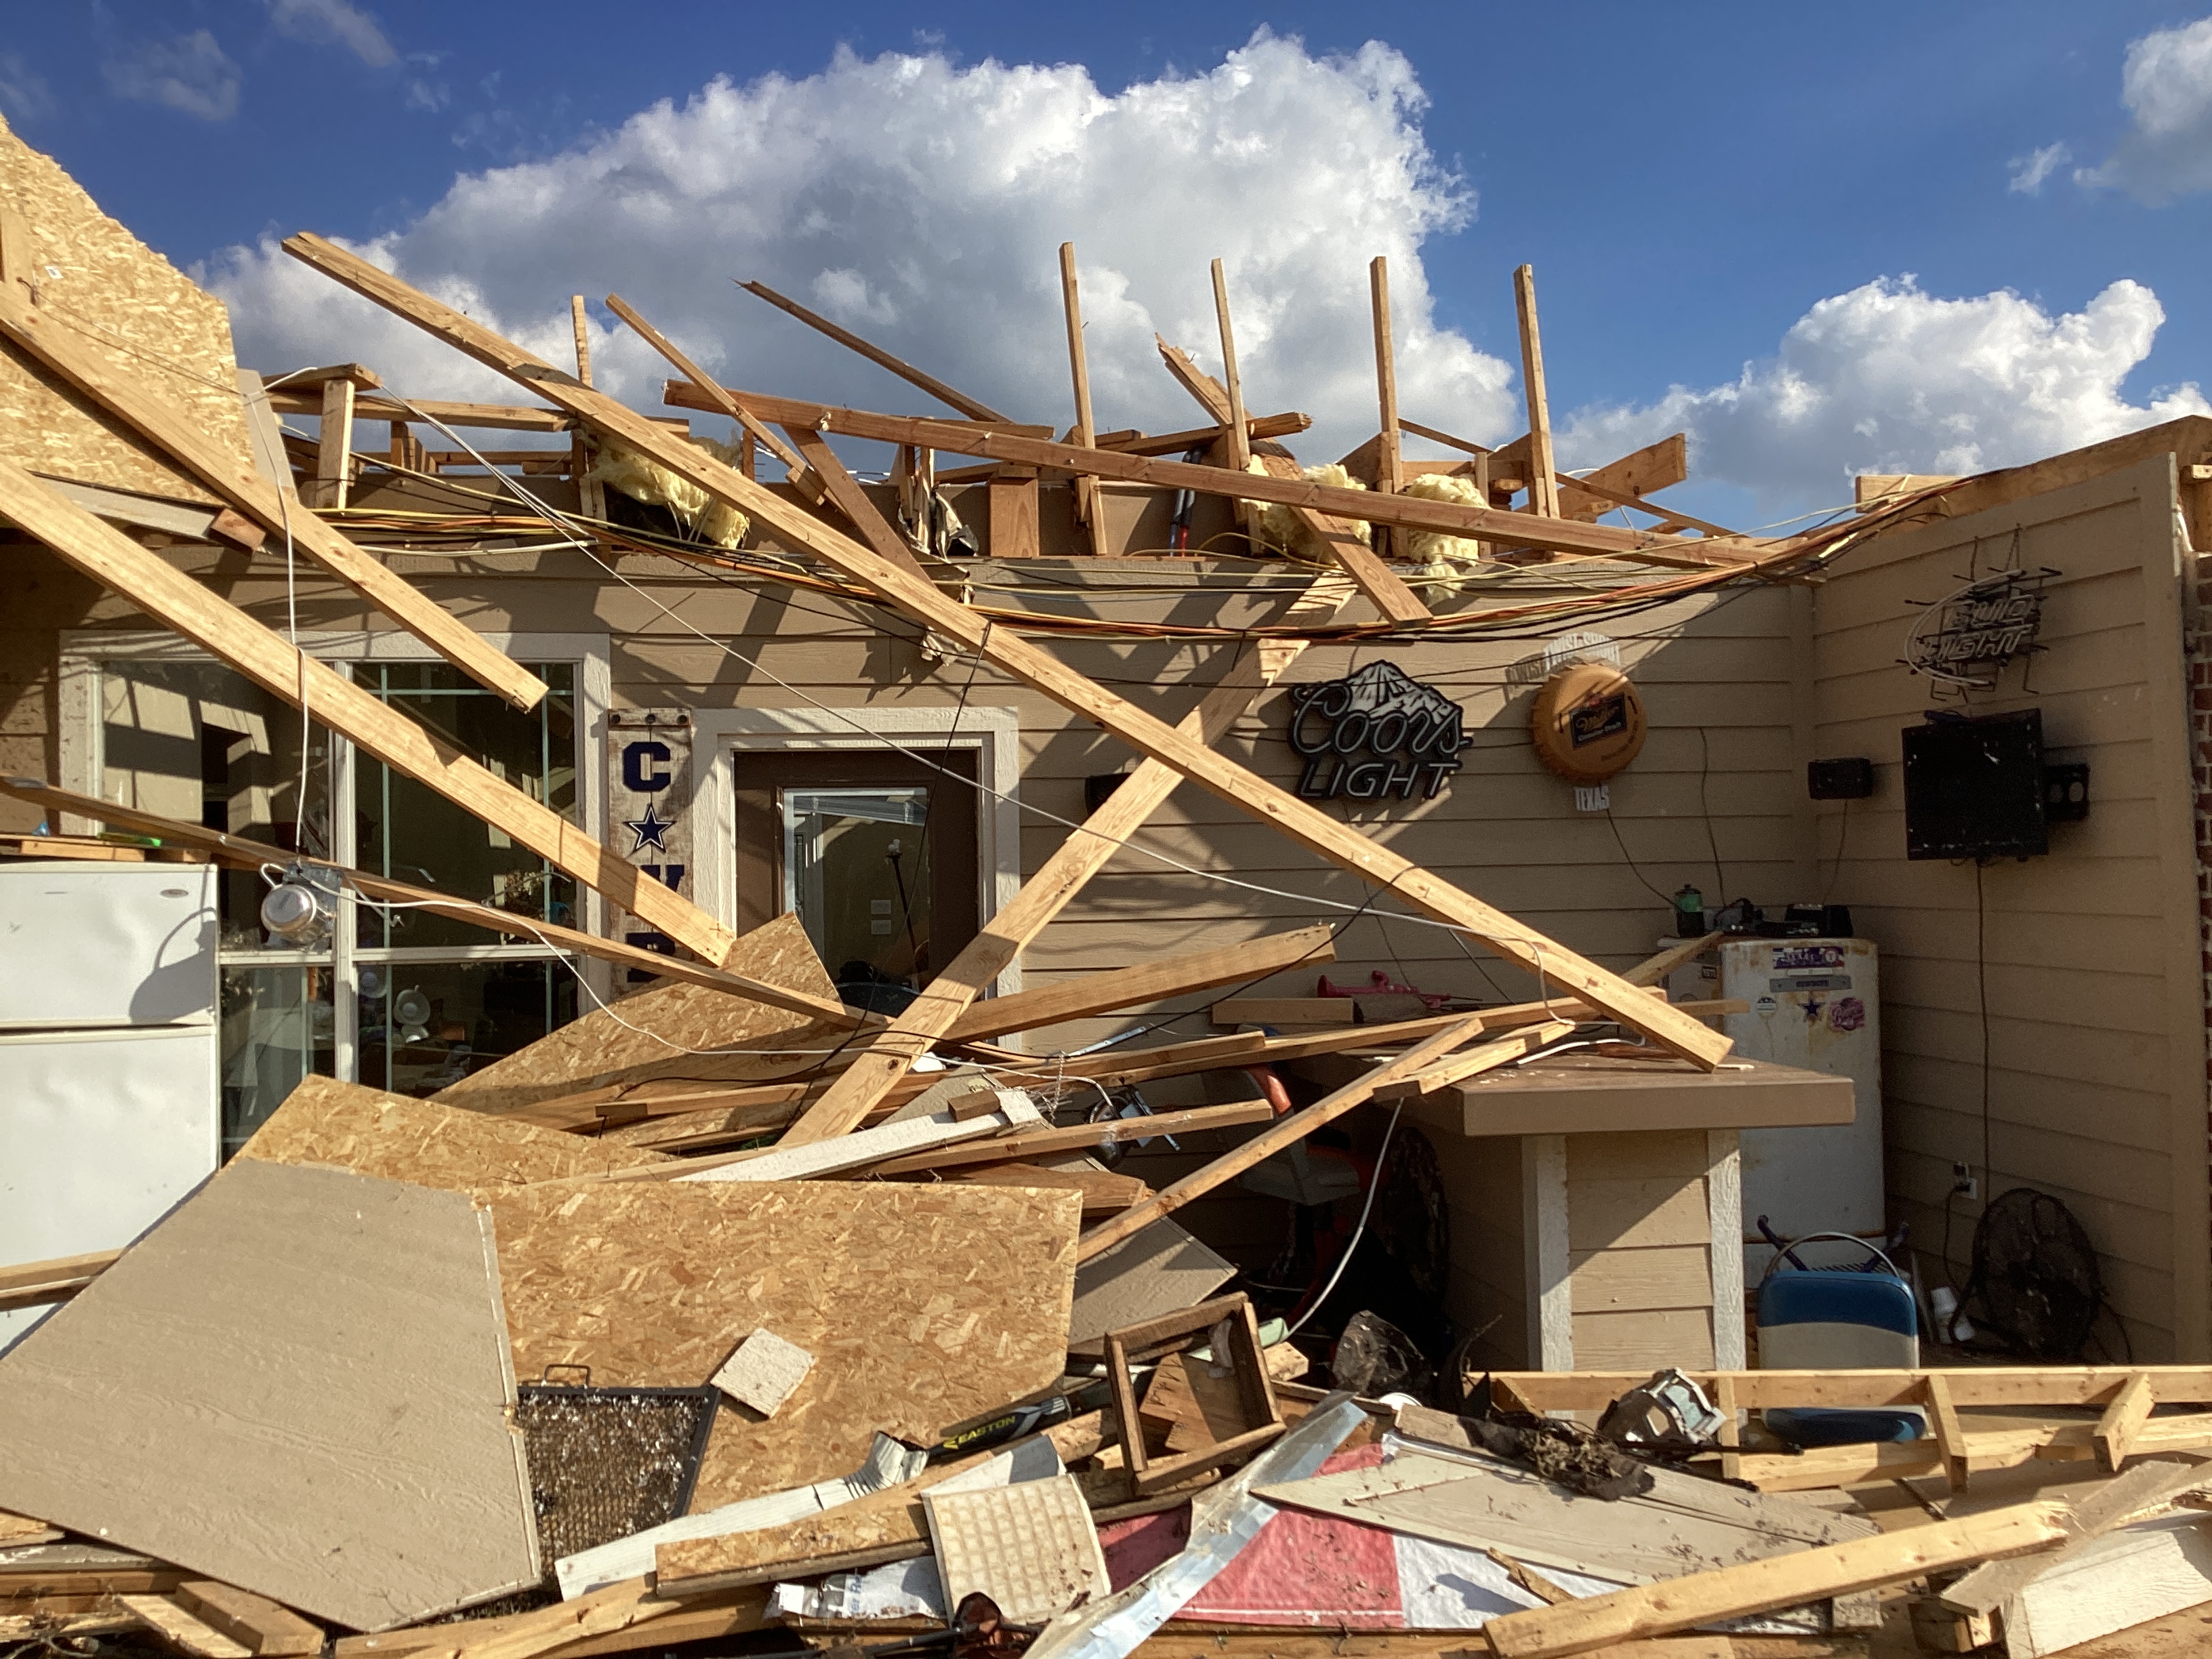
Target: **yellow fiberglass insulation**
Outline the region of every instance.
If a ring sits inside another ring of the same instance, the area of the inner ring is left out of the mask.
[[[1399,532],[1398,542],[1407,559],[1425,568],[1421,574],[1444,576],[1460,574],[1479,559],[1477,541],[1430,530],[1404,530]],[[1408,480],[1401,493],[1415,498],[1478,507],[1487,506],[1474,478],[1441,474],[1423,474]]]
[[[1297,556],[1313,562],[1334,563],[1326,543],[1295,516],[1291,508],[1281,503],[1249,502],[1255,512],[1254,532],[1262,542],[1286,550]],[[1334,488],[1364,489],[1367,484],[1351,475],[1340,463],[1329,463],[1302,468],[1302,475],[1307,482]],[[1352,521],[1357,538],[1364,544],[1371,544],[1371,529],[1364,521]],[[1264,476],[1267,471],[1263,462],[1255,457],[1248,463],[1247,471]]]
[[[739,547],[750,526],[746,514],[616,440],[594,433],[600,459],[586,476],[644,504],[666,507],[686,532],[704,544],[727,550]],[[737,459],[736,447],[694,436],[689,441],[716,459],[735,465]]]

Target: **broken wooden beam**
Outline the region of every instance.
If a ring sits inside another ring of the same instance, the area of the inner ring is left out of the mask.
[[[1054,656],[882,558],[686,442],[672,441],[622,405],[325,239],[302,234],[284,242],[285,251],[471,356],[605,428],[717,498],[754,515],[830,565],[977,655],[1306,847],[1553,984],[1572,993],[1674,1052],[1711,1070],[1733,1046],[1729,1039],[1673,1009],[1335,817],[1194,740],[1072,669]],[[1328,494],[1403,504],[1409,497],[1333,490]],[[1115,464],[1149,469],[1172,465],[1130,458]],[[648,883],[622,866],[640,900]],[[1108,453],[1068,449],[1066,454],[1104,459]]]
[[[468,676],[525,710],[535,707],[549,689],[542,682],[312,512],[301,511],[245,457],[226,453],[183,415],[147,394],[139,382],[119,374],[50,313],[0,292],[0,335],[34,357],[42,366],[144,439],[238,512],[310,557]]]
[[[121,595],[292,707],[306,707],[328,727],[486,822],[711,963],[719,963],[736,936],[666,885],[621,859],[569,821],[497,776],[477,761],[98,519],[76,506],[13,463],[0,459],[0,516],[45,544],[81,573]]]

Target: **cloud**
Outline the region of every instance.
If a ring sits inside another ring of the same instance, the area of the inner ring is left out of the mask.
[[[2040,193],[2043,185],[2056,169],[2071,159],[2071,153],[2067,144],[2057,143],[2035,149],[2026,156],[2014,157],[2008,164],[2013,170],[2007,186],[2009,191],[2033,196]]]
[[[19,53],[0,51],[0,112],[16,123],[35,122],[52,112],[56,104],[48,84]]]
[[[466,175],[411,226],[366,245],[368,255],[558,362],[569,354],[567,295],[621,293],[702,362],[738,385],[912,412],[939,412],[931,400],[733,288],[732,277],[764,280],[1018,418],[1067,427],[1073,416],[1055,254],[1064,239],[1078,243],[1094,406],[1099,426],[1188,427],[1198,411],[1158,364],[1153,331],[1218,362],[1207,259],[1226,260],[1247,398],[1255,410],[1306,409],[1319,424],[1297,447],[1309,458],[1334,457],[1372,434],[1376,416],[1366,260],[1390,257],[1401,407],[1413,418],[1498,441],[1520,429],[1508,364],[1434,321],[1423,245],[1472,221],[1474,198],[1430,155],[1418,125],[1425,99],[1407,58],[1380,43],[1332,57],[1263,31],[1204,74],[1165,74],[1109,94],[1079,65],[955,64],[941,53],[840,54],[811,77],[712,82],[681,106],[665,100],[550,157]],[[216,255],[206,277],[230,304],[243,362],[272,369],[333,359],[368,361],[400,389],[430,396],[484,394],[495,384],[417,331],[350,297],[263,242]],[[594,379],[640,407],[658,408],[660,362],[625,331],[593,340]]]
[[[344,0],[268,0],[271,21],[281,34],[311,44],[340,44],[352,52],[362,62],[372,67],[386,67],[398,61],[398,54],[375,20]]]
[[[1929,296],[1911,277],[1881,279],[1816,303],[1784,337],[1777,356],[1747,365],[1737,380],[1702,391],[1677,386],[1651,405],[1589,408],[1573,416],[1560,448],[1568,465],[1594,465],[1678,429],[1692,434],[1692,474],[1750,489],[1765,504],[1825,507],[1850,500],[1849,477],[1859,471],[1966,474],[2029,461],[2162,421],[2212,410],[2193,383],[2154,392],[2148,404],[2130,404],[2120,391],[2124,379],[2147,356],[2165,314],[2153,290],[2130,280],[2114,282],[2078,312],[2055,315],[2008,289],[1964,300]]]
[[[225,54],[210,32],[202,29],[166,40],[143,40],[111,53],[102,63],[102,75],[111,92],[118,97],[159,105],[211,121],[227,120],[236,113],[243,76],[239,65]]]
[[[2132,118],[2131,127],[2101,167],[2077,170],[2075,180],[2085,186],[2120,189],[2148,205],[2160,205],[2185,193],[2212,189],[2212,16],[2181,27],[2154,32],[2130,44],[2123,71],[2122,101]]]

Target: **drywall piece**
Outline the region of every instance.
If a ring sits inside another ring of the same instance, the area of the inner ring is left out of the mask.
[[[2138,1522],[2084,1544],[2030,1582],[2004,1604],[2001,1623],[2009,1659],[2043,1659],[2093,1639],[2212,1601],[2212,1538],[2203,1514],[2189,1513]]]
[[[1111,1591],[1104,1559],[1088,1507],[1074,1479],[1064,1474],[1055,1479],[972,1492],[927,1491],[922,1496],[947,1606],[957,1607],[966,1595],[980,1591],[988,1595],[1007,1618],[1021,1623],[1037,1623],[1058,1616],[1086,1598],[1103,1598]]]
[[[2047,1559],[2032,1557],[1985,1564],[1942,1589],[1939,1598],[1945,1606],[1969,1615],[1995,1613],[2033,1581],[2059,1571],[2094,1540],[2131,1522],[2170,1510],[2178,1498],[2212,1482],[2212,1468],[2193,1459],[2181,1462],[2154,1461],[2142,1462],[2075,1500],[2074,1522],[2078,1538]],[[1947,1513],[1960,1512],[1955,1500]]]
[[[336,1170],[239,1160],[214,1178],[0,1361],[0,1504],[246,1589],[319,1619],[366,1631],[386,1628],[537,1583],[541,1569],[520,1441],[507,1425],[514,1401],[489,1221],[465,1196]]]
[[[111,217],[51,158],[33,149],[0,122],[0,198],[7,205],[5,273],[11,288],[19,278],[58,314],[69,319],[87,349],[189,416],[197,429],[249,465],[250,446],[226,308]],[[213,496],[155,457],[127,430],[9,349],[0,349],[0,454],[51,478],[220,507]]]
[[[744,1338],[712,1379],[713,1383],[732,1399],[767,1417],[772,1417],[799,1387],[815,1364],[812,1354],[763,1327]]]
[[[526,1184],[672,1162],[668,1156],[518,1122],[319,1076],[308,1076],[243,1146],[240,1156],[279,1164],[335,1166],[378,1178],[462,1192]]]
[[[1121,1243],[1081,1264],[1077,1272],[1068,1339],[1070,1352],[1103,1354],[1104,1332],[1141,1323],[1204,1301],[1236,1274],[1235,1267],[1173,1220],[1164,1218]]]
[[[548,1364],[589,1364],[597,1384],[697,1386],[727,1358],[732,1333],[768,1328],[817,1358],[805,1386],[772,1419],[719,1413],[692,1501],[694,1512],[846,1474],[859,1466],[878,1430],[923,1444],[945,1428],[1045,1389],[1062,1370],[1080,1199],[1073,1193],[867,1182],[696,1182],[638,1181],[507,1190],[483,1195],[494,1218],[517,1375],[535,1378]]]
[[[826,1051],[850,1033],[829,1032],[797,1014],[700,986],[669,983],[647,989],[575,1020],[441,1091],[434,1098],[443,1103],[491,1113],[617,1083],[632,1084],[672,1077],[720,1081],[788,1073],[807,1048]],[[719,966],[769,983],[836,1000],[837,994],[795,915],[787,913],[742,936]],[[770,1040],[788,1048],[779,1053],[714,1053],[717,1050],[759,1050],[771,1047]]]
[[[1291,1486],[1259,1489],[1267,1500],[1472,1549],[1496,1548],[1539,1569],[1557,1568],[1620,1583],[1643,1583],[1795,1553],[1811,1545],[1838,1543],[1874,1534],[1871,1522],[1716,1486],[1712,1498],[1691,1489],[1714,1484],[1680,1475],[1650,1494],[1610,1502],[1577,1495],[1503,1461],[1442,1456],[1408,1448],[1383,1467],[1321,1476]]]

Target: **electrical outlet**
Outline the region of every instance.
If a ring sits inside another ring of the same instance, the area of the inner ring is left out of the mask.
[[[1978,1179],[1971,1173],[1970,1166],[1966,1162],[1954,1162],[1953,1165],[1954,1184],[1950,1193],[1952,1196],[1964,1195],[1970,1202],[1978,1201]]]

